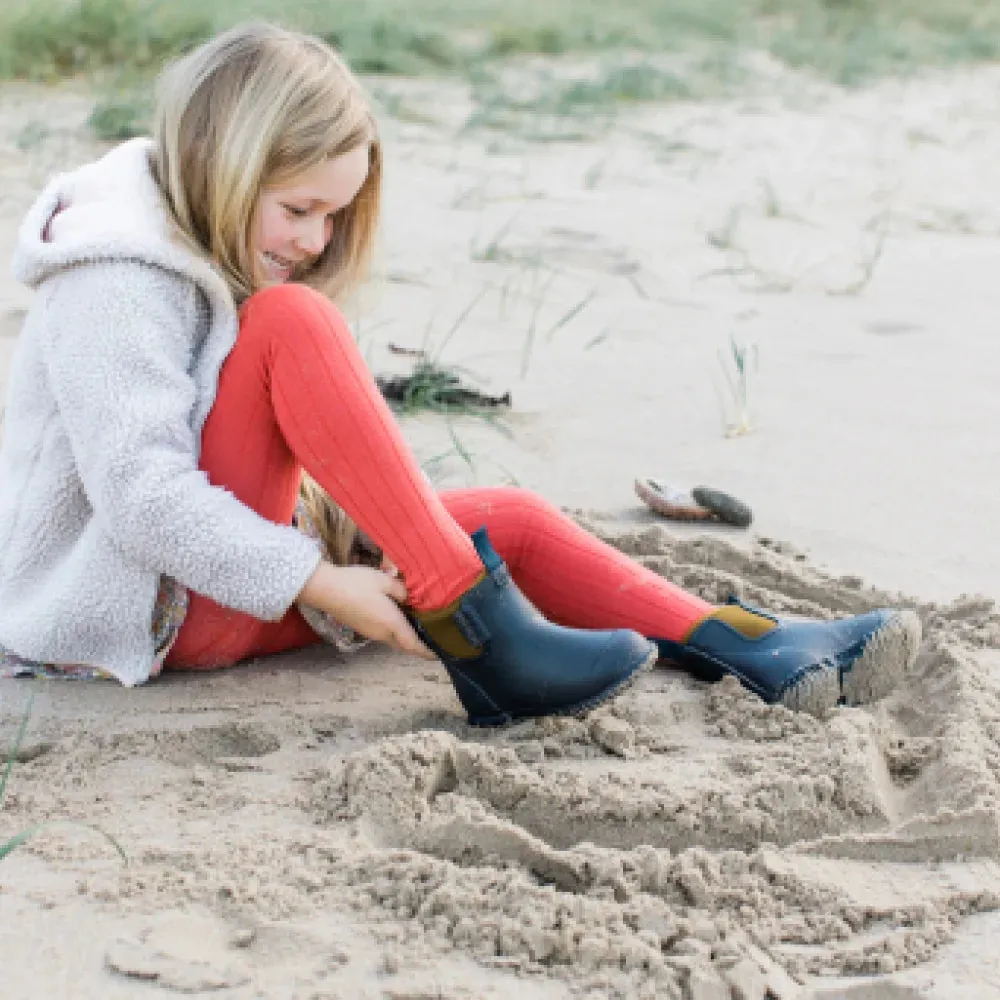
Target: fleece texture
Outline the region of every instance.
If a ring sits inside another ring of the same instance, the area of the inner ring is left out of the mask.
[[[154,657],[151,620],[160,577],[164,574],[224,605],[265,620],[277,620],[286,612],[320,560],[314,544],[291,526],[272,524],[210,482],[198,468],[200,432],[214,401],[220,368],[236,341],[239,317],[227,286],[212,265],[176,239],[163,197],[150,169],[151,142],[139,138],[119,146],[94,163],[53,179],[25,216],[14,258],[15,277],[37,291],[16,348],[8,389],[4,435],[0,451],[0,646],[28,660],[88,664],[102,667],[128,686],[148,680]]]

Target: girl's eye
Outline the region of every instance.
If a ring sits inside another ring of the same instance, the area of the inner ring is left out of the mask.
[[[285,211],[290,215],[297,218],[303,217],[308,214],[307,210],[303,208],[289,205],[283,205]]]

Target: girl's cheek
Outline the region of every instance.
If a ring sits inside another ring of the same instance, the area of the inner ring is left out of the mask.
[[[273,219],[271,228],[272,242],[278,244],[285,242],[288,237],[287,231],[289,226],[279,215]]]
[[[289,232],[290,227],[284,216],[283,212],[280,208],[272,207],[271,211],[263,215],[263,234],[265,246],[270,249],[276,249],[282,244],[289,240]]]

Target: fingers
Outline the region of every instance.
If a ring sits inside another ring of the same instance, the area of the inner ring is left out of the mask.
[[[399,604],[405,603],[407,596],[407,591],[404,583],[399,579],[397,579],[386,575],[386,580],[385,593]]]
[[[409,636],[404,633],[393,633],[388,640],[388,644],[397,651],[429,660],[436,660],[436,656],[415,636]]]
[[[400,613],[397,621],[393,623],[391,635],[391,644],[401,651],[419,656],[425,659],[435,660],[436,656],[420,639],[416,632],[404,616]]]
[[[430,660],[435,660],[436,656],[419,638],[412,628],[408,626],[395,632],[393,636],[394,643],[401,651]]]

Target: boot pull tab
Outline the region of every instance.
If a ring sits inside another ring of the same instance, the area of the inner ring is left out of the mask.
[[[497,586],[505,586],[510,580],[509,573],[503,561],[493,548],[488,536],[486,527],[484,526],[475,531],[471,536],[475,548],[486,570]]]
[[[463,606],[454,615],[454,621],[462,634],[471,645],[478,648],[484,647],[491,637],[488,627],[473,607]]]

